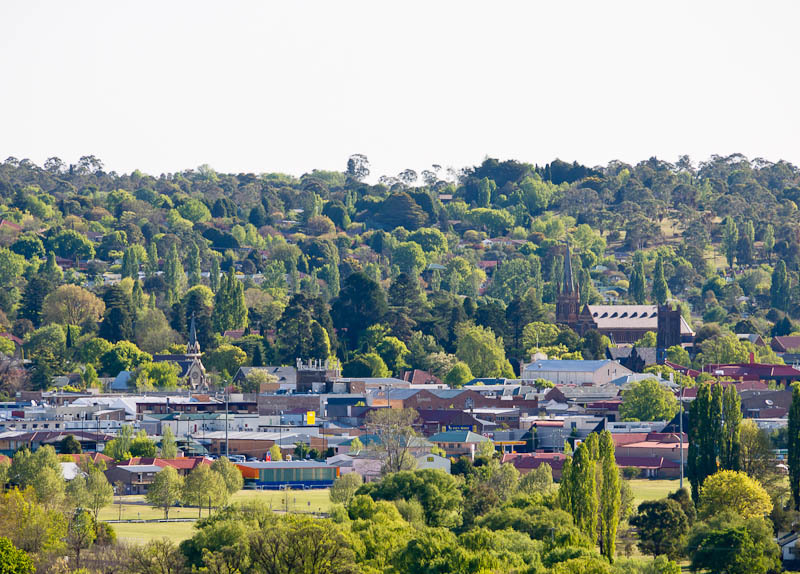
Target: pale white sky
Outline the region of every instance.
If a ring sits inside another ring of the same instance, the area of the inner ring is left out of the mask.
[[[594,165],[617,159],[633,162],[655,155],[671,162],[685,152],[698,162],[713,154],[739,153],[800,164],[800,1],[672,1],[365,1],[73,1],[2,0],[0,10],[0,155],[43,161],[54,154],[71,163],[84,154],[98,155],[108,168],[123,172],[137,168],[156,174],[209,164],[219,171],[281,171],[299,175],[314,168],[343,170],[349,153],[367,154],[375,176],[412,168],[420,171],[434,163],[457,167],[479,163],[485,155],[542,164],[556,157]]]

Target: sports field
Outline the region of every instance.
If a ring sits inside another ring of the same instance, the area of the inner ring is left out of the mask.
[[[323,513],[328,511],[330,507],[328,489],[313,490],[269,491],[243,490],[232,496],[231,502],[239,502],[255,500],[262,501],[274,510],[304,513]],[[190,537],[192,533],[193,522],[125,522],[112,524],[119,539],[134,542],[144,542],[156,538],[167,537],[177,541]],[[115,520],[150,520],[163,518],[163,511],[149,506],[143,495],[115,497],[114,504],[101,510],[98,518],[103,521]],[[168,514],[170,518],[197,519],[199,509],[190,507],[173,507]],[[203,517],[208,516],[208,508],[201,511]]]

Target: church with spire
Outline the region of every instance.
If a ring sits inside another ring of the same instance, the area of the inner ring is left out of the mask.
[[[642,338],[648,332],[656,332],[659,341],[670,341],[669,345],[687,343],[693,341],[694,333],[679,311],[673,311],[669,306],[647,305],[592,305],[585,303],[581,306],[580,287],[574,275],[569,244],[565,250],[562,282],[558,290],[556,301],[556,323],[568,325],[581,337],[589,330],[596,330],[610,339],[613,344],[630,345]]]
[[[178,377],[185,382],[188,387],[193,391],[204,390],[208,390],[208,380],[205,368],[202,363],[201,358],[202,353],[199,342],[197,337],[195,315],[192,314],[190,325],[190,331],[185,353],[181,354],[175,354],[153,355],[153,362],[163,362],[167,361],[176,363],[180,369]]]

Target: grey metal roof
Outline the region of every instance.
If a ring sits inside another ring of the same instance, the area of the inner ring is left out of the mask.
[[[525,371],[529,371],[533,372],[540,371],[583,372],[594,372],[616,362],[615,361],[607,360],[541,360],[533,362],[525,367]]]

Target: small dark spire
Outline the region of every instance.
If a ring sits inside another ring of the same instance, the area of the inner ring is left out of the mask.
[[[562,289],[564,294],[571,294],[575,293],[575,286],[574,282],[569,243],[567,241],[566,248],[566,252],[564,262],[564,279]]]

